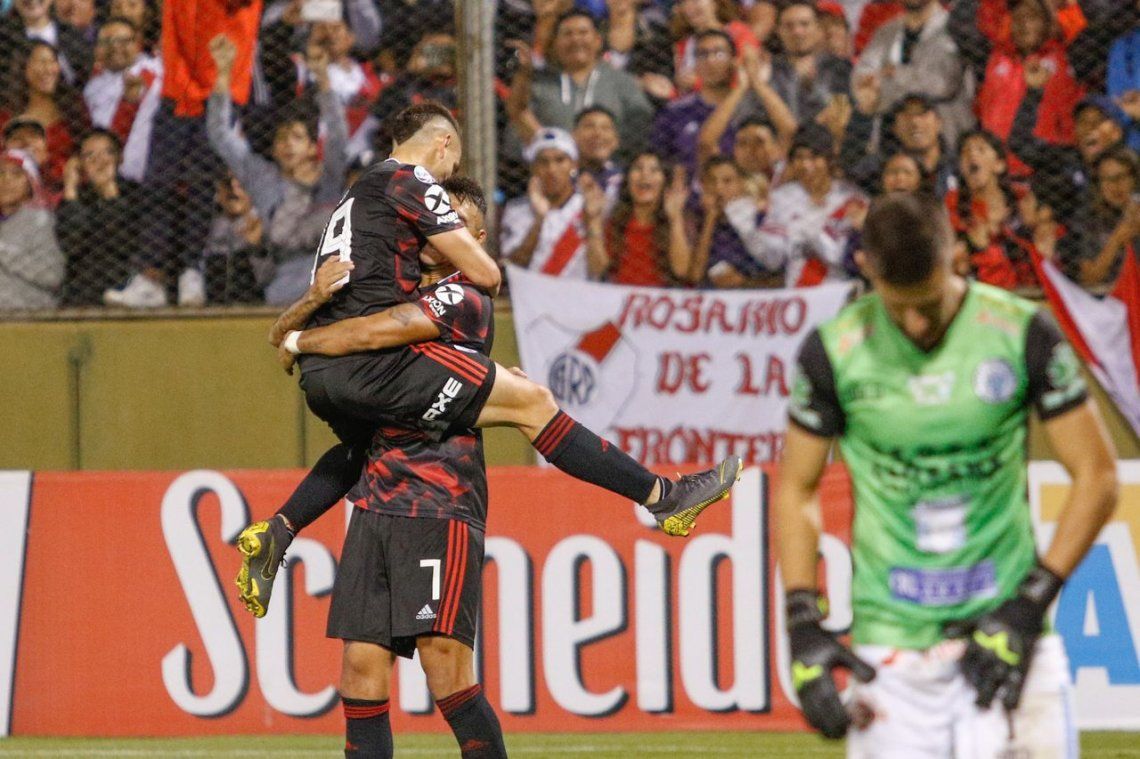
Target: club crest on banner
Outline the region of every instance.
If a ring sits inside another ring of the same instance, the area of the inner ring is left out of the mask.
[[[624,339],[620,330],[611,319],[594,329],[581,331],[559,324],[551,317],[542,317],[530,326],[529,333],[547,345],[562,345],[561,350],[553,351],[539,381],[546,383],[563,409],[588,426],[604,430],[611,426],[634,391],[638,373],[638,351],[631,341]]]

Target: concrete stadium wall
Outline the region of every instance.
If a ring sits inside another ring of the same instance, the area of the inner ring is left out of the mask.
[[[336,440],[324,424],[309,413],[295,379],[282,373],[265,338],[273,317],[261,314],[237,317],[120,319],[36,322],[0,322],[0,385],[11,395],[0,414],[0,469],[74,470],[129,470],[207,468],[274,468],[308,466]],[[486,438],[489,464],[525,464],[531,462],[529,445],[514,431],[490,429]],[[510,314],[496,314],[495,358],[510,366],[518,363]]]
[[[204,468],[274,468],[308,466],[335,440],[327,428],[307,411],[295,380],[281,372],[265,339],[272,317],[258,313],[244,316],[210,317],[183,316],[61,321],[0,322],[0,384],[10,395],[0,414],[0,468],[47,470],[150,470]],[[514,431],[489,430],[486,445],[488,464],[527,464],[533,461],[529,445]],[[518,351],[509,309],[496,313],[495,359],[508,366],[518,364]],[[1122,458],[1140,458],[1140,445],[1097,388],[1096,393]],[[1031,435],[1030,454],[1035,460],[1052,458],[1037,427]]]

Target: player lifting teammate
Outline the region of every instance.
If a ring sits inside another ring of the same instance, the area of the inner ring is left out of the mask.
[[[396,348],[362,341],[363,352],[332,356],[306,354],[300,358],[301,384],[310,408],[330,425],[342,442],[325,453],[273,520],[252,524],[238,539],[244,558],[238,581],[244,603],[257,617],[265,614],[275,572],[293,535],[337,502],[360,476],[364,451],[378,425],[419,429],[437,439],[451,428],[506,426],[518,428],[545,458],[561,470],[647,506],[667,534],[687,535],[700,511],[727,495],[740,470],[741,460],[732,455],[715,468],[671,482],[652,473],[559,410],[548,390],[498,366],[487,357],[436,341]],[[281,315],[270,337],[298,354],[306,333],[291,331],[300,326],[368,330],[369,321],[411,318],[418,310],[414,303],[420,276],[419,250],[427,243],[458,267],[472,284],[490,289],[497,286],[498,269],[470,234],[464,229],[435,173],[451,176],[460,155],[458,129],[449,112],[437,104],[424,102],[396,115],[392,129],[396,145],[391,158],[369,169],[348,192],[328,224],[314,266],[334,254],[349,269],[340,292],[311,292]]]
[[[776,502],[776,524],[792,661],[792,679],[807,720],[827,737],[841,738],[853,724],[847,747],[849,757],[1055,757],[1076,755],[1067,663],[1059,636],[1043,633],[1046,610],[1114,510],[1117,491],[1114,452],[1094,404],[1088,399],[1076,356],[1049,319],[1032,304],[1006,292],[957,277],[951,270],[952,237],[945,208],[933,198],[893,193],[873,203],[865,223],[860,266],[876,291],[852,304],[808,337],[800,354]],[[825,611],[817,592],[818,484],[835,437],[854,484],[852,652],[824,627]],[[1037,556],[1026,494],[1026,419],[1035,408],[1054,452],[1074,480],[1049,549]],[[842,705],[830,671],[837,666],[851,669],[857,678],[851,712]]]
[[[430,692],[455,735],[465,758],[492,759],[506,756],[499,722],[475,678],[472,652],[480,606],[487,491],[481,432],[456,429],[437,442],[424,432],[395,428],[380,428],[369,447],[364,475],[349,496],[355,504],[332,595],[327,634],[345,641],[340,689],[346,718],[346,758],[383,759],[392,756],[393,745],[388,710],[390,671],[395,658],[418,652]],[[424,275],[427,283],[415,305],[416,316],[404,321],[386,317],[375,325],[372,336],[393,345],[406,343],[429,331],[441,341],[487,355],[493,336],[493,306],[489,295],[455,277],[434,281],[453,270],[447,262]],[[453,177],[443,183],[457,213],[478,240],[484,235],[485,200],[477,183]],[[325,263],[320,273],[330,282],[340,274],[340,262]],[[336,334],[327,339],[335,346]]]

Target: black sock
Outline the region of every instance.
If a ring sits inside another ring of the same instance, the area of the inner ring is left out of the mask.
[[[297,487],[278,513],[286,517],[294,532],[299,531],[314,521],[342,499],[359,478],[366,457],[363,449],[353,448],[344,443],[340,443],[327,450]]]
[[[617,447],[604,440],[560,410],[532,442],[533,446],[550,463],[562,471],[578,479],[591,483],[640,503],[644,503],[649,497],[658,478]]]
[[[346,740],[344,752],[346,759],[393,759],[393,742],[389,716],[389,700],[378,701],[346,698],[341,698],[346,721]]]
[[[491,706],[483,694],[481,686],[477,684],[465,690],[456,693],[435,702],[448,723],[460,747],[462,759],[497,759],[507,757],[500,724]]]

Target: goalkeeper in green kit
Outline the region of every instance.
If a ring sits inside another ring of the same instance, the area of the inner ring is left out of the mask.
[[[1114,451],[1079,371],[1078,359],[1050,319],[1033,305],[1007,292],[961,279],[951,272],[952,235],[945,209],[935,198],[892,193],[874,202],[866,218],[859,264],[875,289],[811,334],[801,348],[776,499],[776,516],[794,686],[808,723],[830,738],[848,737],[848,757],[885,757],[1069,757],[1077,751],[1068,667],[1061,641],[1045,624],[1048,607],[1112,513],[1117,495]],[[825,607],[817,591],[818,484],[836,437],[854,489],[852,649],[823,627]],[[1041,418],[1046,437],[1074,483],[1051,543],[1037,553],[1027,500],[1026,439],[1030,409]],[[842,704],[831,671],[837,667],[849,669],[856,679],[849,707]]]

